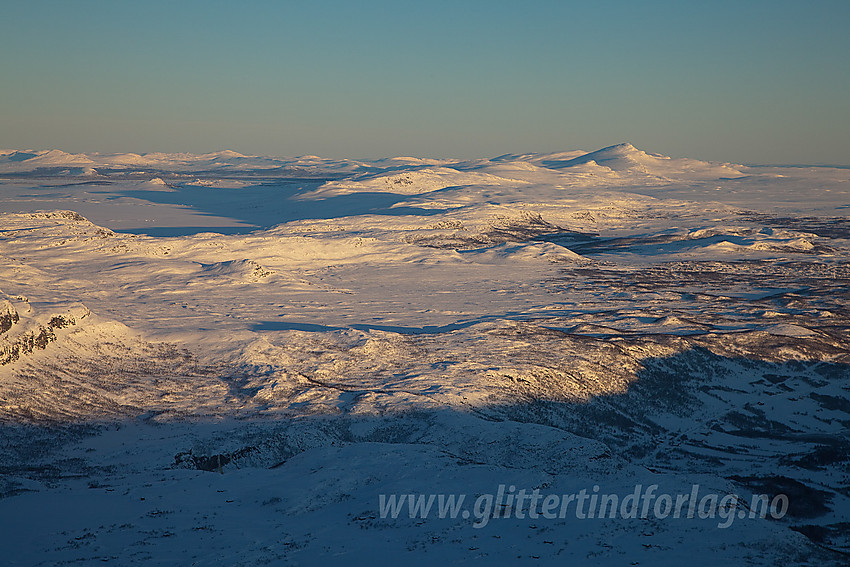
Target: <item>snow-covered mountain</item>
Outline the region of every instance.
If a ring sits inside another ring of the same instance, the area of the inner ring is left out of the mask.
[[[468,170],[485,168],[494,164],[511,165],[525,164],[546,169],[562,169],[591,164],[614,171],[660,175],[740,176],[739,166],[688,159],[674,159],[658,154],[645,153],[626,142],[592,152],[576,151],[541,154],[508,154],[487,160],[466,161],[400,157],[367,161],[323,159],[317,156],[305,156],[290,158],[278,158],[262,156],[249,156],[230,150],[201,154],[177,153],[71,154],[57,150],[0,150],[0,173],[21,173],[56,168],[98,167],[112,170],[131,169],[148,169],[180,172],[189,171],[268,171],[283,168],[319,169],[336,172],[366,173],[420,170],[433,171],[438,175],[453,166]]]
[[[564,158],[559,155],[548,156],[539,162],[547,168],[562,169],[580,166],[596,166],[620,173],[642,173],[656,176],[717,178],[730,177],[739,177],[743,174],[736,165],[724,163],[714,163],[691,159],[674,159],[663,155],[644,152],[627,143],[623,143],[573,157]]]
[[[0,173],[13,173],[40,172],[51,174],[62,173],[61,169],[85,167],[103,168],[111,170],[158,170],[175,172],[216,170],[221,172],[236,171],[244,172],[253,171],[271,171],[283,168],[301,168],[308,170],[319,167],[327,170],[342,171],[357,171],[362,165],[357,161],[324,159],[313,156],[305,156],[293,158],[277,158],[262,156],[247,156],[231,150],[227,150],[203,154],[154,152],[142,154],[130,153],[108,154],[93,153],[89,154],[71,154],[55,150],[28,150],[22,151],[0,150]]]
[[[0,536],[10,566],[80,563],[242,565],[431,563],[592,564],[843,564],[850,549],[847,416],[850,406],[850,218],[850,171],[830,168],[760,168],[663,157],[622,144],[592,152],[520,153],[479,160],[396,158],[366,161],[246,156],[229,151],[206,154],[85,154],[4,150],[0,157],[0,516],[11,519]],[[696,485],[708,508],[690,518],[665,515],[656,495],[643,517],[520,516],[517,502],[480,514],[471,503],[500,492],[562,495],[627,495],[654,485],[657,495],[689,495]],[[381,501],[411,495],[467,495],[467,505],[453,518],[381,515]],[[759,494],[789,499],[781,517],[751,517],[749,503]]]

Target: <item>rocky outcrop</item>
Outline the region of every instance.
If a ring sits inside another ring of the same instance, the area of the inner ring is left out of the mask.
[[[25,332],[15,339],[0,346],[0,365],[5,365],[16,361],[23,355],[31,353],[37,349],[45,349],[48,344],[56,339],[55,329],[60,329],[76,324],[75,318],[71,315],[58,315],[52,317],[46,325],[39,325],[33,330]],[[18,322],[19,316],[12,306],[12,313],[5,313],[5,304],[0,310],[0,328],[4,332],[11,328],[12,324]],[[6,321],[10,321],[7,328]]]
[[[4,300],[0,305],[0,334],[5,333],[11,329],[13,325],[19,322],[20,318],[15,308],[8,300]]]

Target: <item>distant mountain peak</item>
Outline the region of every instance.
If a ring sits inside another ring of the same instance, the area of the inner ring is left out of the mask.
[[[615,170],[629,170],[637,168],[643,169],[647,166],[654,165],[663,160],[670,160],[669,157],[658,154],[650,154],[639,149],[628,143],[615,144],[560,163],[557,167],[567,167],[594,162],[599,165]]]
[[[618,144],[616,144],[596,151],[598,152],[611,151],[619,151],[624,153],[641,152],[641,151],[630,143],[626,142]]]

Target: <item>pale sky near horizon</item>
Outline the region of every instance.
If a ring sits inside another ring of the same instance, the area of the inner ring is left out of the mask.
[[[214,151],[226,148],[252,154],[366,158],[401,155],[472,158],[512,153],[594,149],[622,142],[666,155],[743,163],[850,164],[850,0],[681,2],[677,1],[436,1],[168,1],[2,1],[0,15],[0,149],[60,149],[72,152]]]

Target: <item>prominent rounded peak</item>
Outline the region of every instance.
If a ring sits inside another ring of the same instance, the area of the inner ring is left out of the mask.
[[[614,153],[626,154],[633,153],[644,153],[631,144],[627,142],[625,142],[600,149],[592,153],[599,153],[603,152]]]
[[[620,158],[642,159],[651,155],[628,143],[622,143],[603,148],[589,153],[574,159],[573,161],[580,161],[584,162],[593,160],[597,162]],[[651,157],[664,159],[666,156],[655,155]]]
[[[569,169],[576,172],[576,166],[598,168],[621,175],[636,175],[649,176],[661,179],[684,178],[711,178],[737,176],[742,174],[728,164],[720,164],[684,158],[675,158],[655,153],[645,152],[628,143],[620,143],[565,160],[546,160],[541,163],[546,167],[553,169]]]
[[[544,163],[547,167],[558,169],[572,167],[577,165],[593,163],[617,171],[640,169],[645,172],[647,167],[655,166],[662,161],[671,160],[667,156],[646,153],[629,143],[621,143],[610,146],[567,160],[551,160]]]

